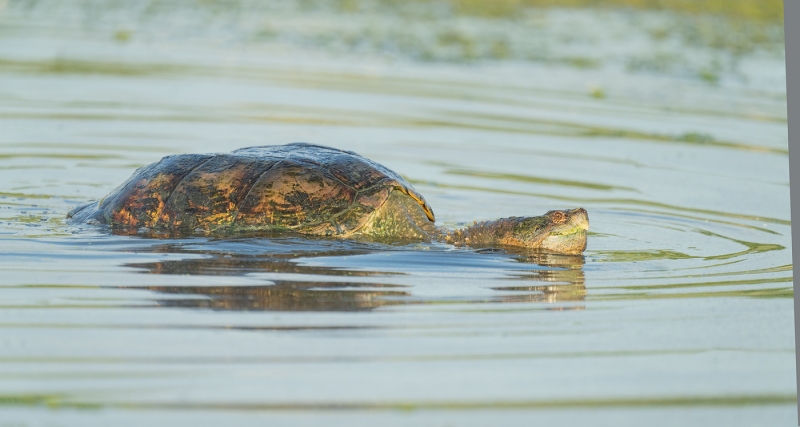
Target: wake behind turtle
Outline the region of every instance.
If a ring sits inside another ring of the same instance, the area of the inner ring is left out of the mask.
[[[462,246],[478,247],[507,246],[537,249],[558,253],[579,254],[585,249],[588,217],[584,209],[556,210],[534,217],[512,217],[478,223],[463,229],[453,230],[435,225],[434,213],[423,197],[407,181],[391,170],[353,152],[304,143],[294,143],[285,145],[249,147],[222,154],[192,154],[172,155],[135,171],[132,176],[103,199],[75,208],[66,215],[73,222],[110,225],[117,232],[130,233],[144,230],[158,232],[223,236],[244,232],[277,232],[286,231],[315,236],[326,236],[387,242],[439,241]]]

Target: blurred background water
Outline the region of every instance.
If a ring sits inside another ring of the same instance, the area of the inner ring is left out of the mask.
[[[487,425],[550,422],[560,425],[797,425],[782,2],[778,1],[586,0],[367,0],[258,2],[245,0],[11,1],[0,3],[0,426],[261,423],[359,425]],[[428,199],[440,224],[456,227],[476,221],[578,207],[589,210],[591,228],[585,257],[458,249],[438,244],[395,246],[312,239],[153,239],[110,235],[102,229],[65,224],[70,208],[107,194],[139,167],[174,153],[224,152],[245,146],[287,143],[303,140],[355,151],[401,173]]]

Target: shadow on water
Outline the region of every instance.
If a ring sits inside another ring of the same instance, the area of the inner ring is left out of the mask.
[[[584,300],[586,293],[584,282],[583,257],[539,253],[509,252],[497,249],[475,251],[465,250],[447,250],[427,247],[423,250],[405,247],[372,247],[359,243],[290,240],[292,242],[267,239],[245,239],[237,241],[208,241],[197,244],[168,244],[151,247],[147,251],[159,253],[204,254],[202,258],[177,259],[124,264],[150,274],[236,276],[259,274],[278,275],[287,274],[312,276],[309,280],[288,280],[265,278],[271,284],[257,285],[202,286],[179,285],[173,286],[123,287],[119,289],[141,289],[171,296],[167,298],[156,297],[155,301],[160,307],[247,311],[366,311],[387,306],[422,304],[481,303],[552,303]],[[490,286],[498,295],[463,296],[455,299],[415,296],[416,277],[421,277],[432,268],[444,271],[452,269],[454,262],[475,264],[496,276],[490,283],[509,280],[536,283],[530,285]],[[358,261],[366,255],[397,254],[409,270],[402,272],[393,271],[391,261],[371,262]],[[353,259],[353,266],[320,265],[306,261],[335,259]],[[380,279],[404,278],[410,284],[382,283]],[[371,278],[369,281],[338,280],[333,277]],[[417,260],[416,269],[408,260]],[[313,276],[322,276],[315,281]]]

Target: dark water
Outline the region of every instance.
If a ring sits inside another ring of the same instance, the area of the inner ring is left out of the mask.
[[[783,55],[765,45],[745,53],[649,36],[651,29],[679,27],[673,14],[556,9],[512,21],[444,15],[413,28],[405,17],[370,9],[359,12],[286,3],[255,14],[207,4],[149,2],[93,7],[87,3],[11,2],[0,15],[0,426],[257,423],[369,425],[478,425],[541,422],[601,425],[796,425],[785,75]],[[586,207],[591,221],[588,250],[581,257],[461,249],[435,244],[400,246],[295,238],[162,240],[108,235],[103,229],[66,225],[64,216],[73,206],[104,196],[139,167],[173,153],[230,151],[239,147],[305,141],[356,151],[404,175],[434,208],[439,222],[452,227],[512,215],[537,215],[551,209]],[[494,58],[479,42],[467,58],[439,33],[455,28],[477,41],[507,33],[509,55]],[[354,42],[342,33],[355,29],[367,40],[416,38],[399,47]],[[660,52],[671,65],[658,68],[643,59],[647,52]],[[548,56],[524,56],[537,48],[524,40],[541,40]],[[717,60],[712,78],[699,72]]]

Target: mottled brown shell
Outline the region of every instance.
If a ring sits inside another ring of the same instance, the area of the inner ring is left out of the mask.
[[[75,209],[68,215],[77,221],[94,221],[127,228],[230,230],[240,229],[289,230],[318,235],[347,235],[357,230],[368,220],[369,214],[382,205],[392,190],[400,190],[422,206],[430,220],[434,221],[434,214],[423,198],[400,176],[381,165],[352,152],[307,143],[294,143],[285,145],[243,148],[227,154],[188,154],[167,156],[160,161],[139,169],[124,183],[99,202]]]

